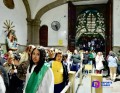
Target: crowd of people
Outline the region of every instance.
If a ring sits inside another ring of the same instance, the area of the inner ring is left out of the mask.
[[[67,84],[68,84],[69,80],[69,74],[68,76],[69,71],[73,71],[77,72],[81,67],[88,64],[93,65],[96,74],[100,74],[103,72],[101,71],[105,69],[109,70],[108,75],[110,75],[110,79],[113,81],[115,81],[117,72],[118,63],[120,59],[118,59],[118,58],[113,51],[110,51],[106,59],[102,52],[97,52],[97,54],[94,50],[90,51],[86,51],[82,50],[79,51],[75,49],[74,52],[72,52],[68,50],[65,52],[64,52],[60,49],[51,48],[39,46],[30,45],[26,47],[26,48],[22,53],[14,52],[16,51],[9,50],[4,56],[0,57],[0,93],[60,93]]]
[[[101,37],[89,37],[87,36],[83,37],[85,36],[81,37],[79,43],[78,41],[79,46],[78,44],[80,50],[85,50],[86,51],[87,50],[92,51],[90,50],[95,50],[97,52],[101,51],[102,53],[104,49],[105,51],[105,43],[103,42],[105,42],[103,38]]]

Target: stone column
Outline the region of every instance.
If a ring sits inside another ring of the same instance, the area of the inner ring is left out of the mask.
[[[41,21],[36,19],[37,20],[33,19],[27,19],[27,27],[28,25],[27,38],[28,36],[27,44],[39,45],[39,33],[40,25]]]
[[[27,19],[27,45],[31,44],[32,42],[32,32],[31,34],[32,30],[32,19],[28,19],[27,17],[26,21]]]

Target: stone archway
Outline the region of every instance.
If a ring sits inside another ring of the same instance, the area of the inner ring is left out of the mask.
[[[35,19],[31,19],[31,11],[29,5],[28,0],[23,0],[23,2],[25,6],[27,14],[27,20],[26,18],[28,27],[27,31],[27,34],[28,40],[27,44],[33,44],[38,45],[39,43],[39,35],[40,23],[41,23],[40,19],[42,15],[53,8],[54,8],[58,6],[66,3],[68,1],[66,0],[58,0],[49,4],[45,6],[37,12],[36,17],[35,15]]]
[[[76,2],[81,0],[57,0],[45,6],[38,11],[35,17],[35,20],[40,20],[41,16],[48,11],[56,7],[64,4],[70,2],[68,1],[72,2]],[[39,27],[36,27],[36,31],[38,31],[39,31]],[[38,33],[40,32],[36,32]],[[34,37],[34,36],[33,35],[33,37]],[[36,37],[36,36],[35,35],[35,37]]]
[[[26,18],[28,27],[27,31],[28,29],[27,34],[28,40],[27,44],[39,44],[39,32],[41,20],[40,19],[43,14],[52,9],[56,7],[66,3],[70,1],[72,2],[76,2],[81,0],[57,0],[51,3],[50,3],[39,10],[35,16],[35,18],[33,19],[31,19],[31,12],[30,7],[28,1],[29,0],[23,0],[23,2],[25,6],[27,14],[27,20]],[[34,30],[35,32],[33,35]]]
[[[28,33],[27,32],[28,37],[27,35],[28,39],[28,44],[32,44],[30,43],[35,44],[39,44],[39,35],[40,23],[41,23],[40,19],[43,14],[52,9],[63,4],[67,3],[69,1],[74,2],[81,1],[79,0],[57,0],[51,3],[50,3],[39,10],[35,16],[35,19],[31,19],[31,11],[29,5],[28,0],[23,0],[23,2],[25,5],[26,10],[27,14]],[[109,2],[107,7],[108,9],[107,8],[108,12],[108,17],[109,17],[107,21],[108,25],[109,23],[109,28],[107,30],[109,31],[105,33],[111,36],[112,32],[112,25],[111,27],[112,23],[112,19],[111,21],[112,15],[111,17],[112,13],[112,5],[111,7],[112,3],[110,2]],[[109,51],[110,50],[112,46],[112,42],[109,44],[106,45],[111,47],[106,49],[108,50],[106,51]],[[106,38],[110,41],[112,41],[112,37],[108,37]],[[68,39],[70,36],[71,35],[68,35]],[[33,34],[34,32],[34,36]]]
[[[31,44],[32,42],[32,25],[31,12],[30,7],[28,1],[29,0],[22,0],[26,10],[27,16],[26,21],[27,19],[27,44]]]
[[[29,0],[22,0],[24,5],[26,9],[27,15],[27,19],[31,19],[31,12],[30,7],[28,1]]]
[[[43,14],[52,9],[56,7],[64,4],[70,2],[68,1],[72,2],[76,2],[81,0],[57,0],[45,6],[38,11],[35,17],[35,19],[40,19]]]

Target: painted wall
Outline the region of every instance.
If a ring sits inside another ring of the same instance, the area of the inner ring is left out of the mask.
[[[4,45],[5,41],[5,32],[4,34],[5,29],[3,28],[4,24],[4,23],[6,20],[10,20],[10,21],[14,23],[12,24],[16,27],[12,28],[17,32],[15,32],[18,40],[18,43],[21,45],[26,45],[27,43],[27,26],[26,17],[27,17],[25,8],[23,3],[22,0],[14,0],[15,6],[15,8],[13,9],[9,9],[3,4],[3,0],[0,0],[0,15],[1,13],[0,20],[0,43],[3,43]]]
[[[113,0],[113,46],[120,46],[120,0]]]
[[[30,6],[31,12],[31,16],[33,20],[36,14],[41,8],[50,3],[55,1],[57,0],[28,0]]]
[[[42,16],[40,20],[41,20],[41,26],[43,25],[47,25],[48,27],[48,46],[67,46],[68,41],[67,40],[68,32],[67,34],[68,30],[68,4],[64,4],[64,5],[59,6],[47,12]],[[58,31],[54,31],[51,27],[51,23],[54,21],[56,21],[60,22],[61,27],[60,28]]]

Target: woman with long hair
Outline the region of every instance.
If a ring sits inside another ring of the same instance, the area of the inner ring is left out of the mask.
[[[45,62],[46,53],[44,48],[34,48],[31,54],[30,64],[27,70],[26,81],[24,91],[24,93],[53,93],[54,89],[54,79],[52,71],[48,64],[48,63]]]
[[[68,72],[66,67],[63,63],[62,58],[63,54],[62,56],[62,52],[58,52],[55,54],[54,61],[52,61],[51,66],[54,76],[54,93],[60,93],[63,89],[65,86],[66,84],[67,86],[68,80]]]

